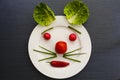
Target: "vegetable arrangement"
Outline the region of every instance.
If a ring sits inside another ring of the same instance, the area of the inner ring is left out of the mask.
[[[71,25],[78,25],[82,24],[86,22],[89,16],[89,11],[88,7],[81,1],[79,0],[75,0],[70,2],[64,7],[64,13],[66,16],[66,18]],[[42,61],[50,59],[58,57],[57,56],[57,54],[59,54],[63,55],[63,58],[76,62],[80,62],[79,60],[68,57],[71,56],[86,54],[84,53],[74,53],[77,51],[81,49],[82,48],[80,48],[67,52],[67,46],[66,42],[62,41],[58,41],[60,42],[57,42],[55,46],[55,51],[57,52],[54,52],[48,49],[41,46],[39,46],[40,48],[44,50],[45,51],[41,51],[39,50],[33,49],[33,51],[44,54],[50,55],[52,56],[42,59],[38,60],[39,62]],[[37,5],[34,10],[33,16],[35,21],[42,26],[48,26],[54,22],[55,21],[55,17],[54,13],[50,7],[44,3],[41,3]],[[51,66],[56,67],[65,67],[69,65],[70,63],[63,61],[50,61],[52,62],[48,62]],[[49,28],[41,33],[41,34],[45,40],[47,40],[51,39],[51,35],[46,31],[48,31],[54,28],[52,27],[50,28]],[[74,41],[78,38],[77,37],[75,33],[71,33],[70,35],[69,33],[69,39],[70,41]],[[70,26],[68,26],[68,28],[74,31],[79,34],[81,34],[81,32],[74,28]]]

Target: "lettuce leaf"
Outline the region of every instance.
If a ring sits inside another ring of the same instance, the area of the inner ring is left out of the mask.
[[[48,7],[45,3],[41,3],[37,5],[34,10],[33,16],[35,21],[42,26],[47,26],[51,24],[55,19],[55,17],[54,12],[49,8],[51,7]]]
[[[65,14],[67,19],[69,23],[74,24],[78,25],[76,24],[82,24],[86,22],[89,16],[89,9],[88,8],[82,1],[78,0],[74,0],[74,1],[68,3],[64,8],[64,14]]]

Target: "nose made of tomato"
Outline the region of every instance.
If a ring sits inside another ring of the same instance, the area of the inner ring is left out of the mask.
[[[58,41],[55,45],[55,51],[59,54],[64,54],[67,50],[67,43],[64,41]]]

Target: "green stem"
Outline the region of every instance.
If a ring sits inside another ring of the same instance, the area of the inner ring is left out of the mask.
[[[82,48],[77,48],[79,49],[76,49],[72,51],[66,53],[64,54],[69,54],[76,51],[80,50]]]
[[[39,62],[44,60],[53,59],[51,58],[56,58],[56,56],[51,56],[53,57],[50,57],[38,60]]]
[[[49,28],[45,30],[40,34],[42,34],[54,28],[52,27],[50,28]]]
[[[75,31],[80,34],[81,34],[81,32],[74,28],[70,26],[67,27]]]
[[[71,58],[69,58],[65,56],[63,56],[64,58],[77,62],[81,62],[81,61]]]
[[[64,54],[64,56],[73,56],[78,55],[87,54],[85,53],[77,53],[75,54]]]
[[[41,48],[47,51],[55,54],[55,52],[49,50],[41,46],[38,46]]]
[[[33,50],[33,51],[46,54],[52,55],[56,55],[56,54],[48,52],[41,51],[34,49]]]

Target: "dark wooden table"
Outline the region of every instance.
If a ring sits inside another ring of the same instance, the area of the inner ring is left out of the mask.
[[[33,19],[33,10],[36,4],[40,3],[41,1],[47,4],[53,9],[56,15],[64,15],[63,13],[63,9],[66,3],[72,0],[0,0],[0,80],[54,80],[52,79],[47,77],[42,74],[35,69],[30,60],[28,54],[28,47],[27,49],[28,44],[28,40],[31,32],[36,25],[37,25]],[[90,16],[88,21],[84,25],[88,31],[91,37],[93,49],[92,47],[92,54],[89,62],[82,72],[66,80],[120,80],[120,0],[82,0],[89,6],[90,10]]]

